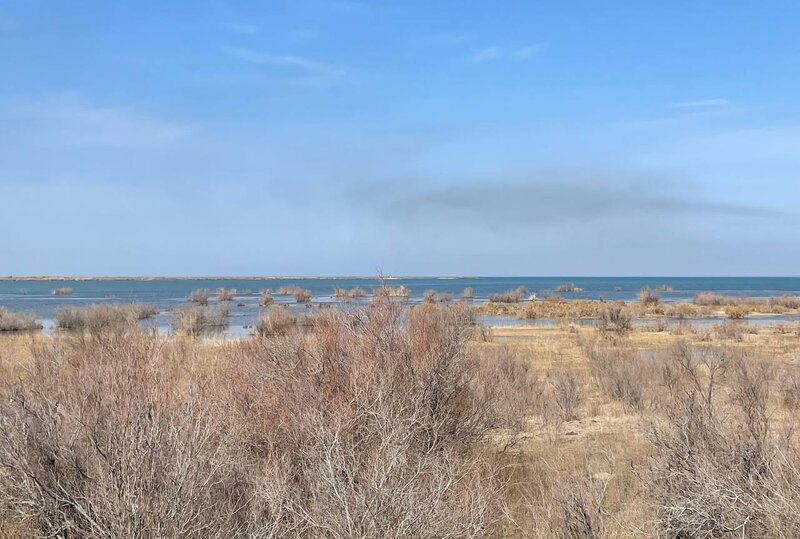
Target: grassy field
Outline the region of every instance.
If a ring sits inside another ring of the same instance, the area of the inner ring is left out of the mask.
[[[683,322],[644,328],[580,327],[565,319],[559,327],[476,328],[469,308],[431,304],[411,309],[383,300],[360,313],[319,312],[304,324],[265,322],[266,330],[246,341],[222,341],[142,333],[134,324],[46,336],[23,334],[0,335],[0,497],[0,537],[287,537],[528,537],[532,538],[705,537],[799,537],[800,531],[800,455],[794,417],[800,402],[800,324],[757,328],[737,319],[698,330]]]

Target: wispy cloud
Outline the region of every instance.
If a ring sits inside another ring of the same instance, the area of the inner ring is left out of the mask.
[[[37,140],[68,147],[117,148],[121,149],[154,148],[172,144],[190,135],[195,130],[192,126],[166,120],[126,106],[100,106],[87,103],[74,94],[61,94],[36,100],[17,100],[0,104],[0,116],[24,121],[30,135]]]
[[[257,34],[259,31],[259,27],[255,25],[251,24],[243,23],[228,23],[224,25],[226,29],[232,32],[240,34],[251,35]]]
[[[281,67],[292,70],[296,73],[298,82],[327,85],[339,82],[343,79],[346,73],[343,68],[301,56],[289,55],[279,55],[236,47],[227,47],[222,47],[223,52],[251,64]]]
[[[523,62],[545,49],[545,44],[538,43],[514,47],[507,47],[494,45],[473,51],[466,60],[471,63],[484,63],[502,60],[509,60],[517,62]]]
[[[769,209],[704,197],[679,189],[664,190],[655,188],[635,175],[621,181],[620,176],[610,173],[606,176],[564,170],[536,174],[530,180],[514,179],[497,181],[490,178],[479,178],[474,181],[429,188],[430,181],[404,183],[402,189],[383,185],[378,193],[359,185],[354,198],[376,209],[383,219],[429,224],[444,223],[466,224],[489,227],[515,225],[553,225],[574,222],[578,223],[622,219],[638,220],[643,215],[676,215],[693,214],[707,216],[751,218],[768,216],[776,213]]]
[[[731,103],[728,99],[720,98],[716,98],[714,99],[710,99],[690,101],[672,103],[668,106],[671,108],[698,108],[721,107],[730,105]]]

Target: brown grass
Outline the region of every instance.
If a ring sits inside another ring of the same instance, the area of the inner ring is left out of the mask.
[[[340,300],[345,301],[361,298],[366,294],[363,289],[359,287],[355,287],[350,289],[335,288],[333,293],[333,297]]]
[[[86,331],[94,333],[110,328],[118,328],[133,325],[138,321],[150,318],[158,313],[157,309],[151,305],[140,303],[131,303],[129,304],[94,304],[84,308],[65,306],[58,309],[56,313],[56,327],[63,330]]]
[[[490,303],[518,303],[527,292],[524,287],[520,286],[517,289],[498,294],[491,294],[488,299]]]
[[[5,332],[28,331],[41,329],[42,325],[38,323],[33,315],[22,313],[13,312],[1,307],[0,308],[0,332]]]
[[[232,289],[218,288],[216,294],[217,300],[221,302],[233,300],[237,294],[237,289]]]
[[[51,294],[56,295],[65,296],[72,295],[74,291],[73,288],[69,287],[61,287],[53,290]]]
[[[267,289],[262,289],[259,293],[259,307],[268,307],[274,303],[274,299],[271,290]]]
[[[203,306],[208,305],[209,300],[210,296],[210,291],[207,289],[198,289],[191,292],[186,298],[189,303],[194,303]]]

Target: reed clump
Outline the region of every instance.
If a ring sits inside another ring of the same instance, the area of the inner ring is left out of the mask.
[[[285,335],[293,328],[297,326],[297,318],[291,314],[288,308],[282,305],[274,305],[269,308],[266,314],[262,315],[259,319],[256,325],[256,331],[258,335],[265,336]]]
[[[561,284],[555,287],[554,291],[561,293],[571,293],[582,292],[583,288],[577,286],[573,283],[569,283],[565,284]]]
[[[216,292],[217,301],[223,302],[232,300],[236,297],[237,293],[237,289],[232,289],[218,288]]]
[[[354,287],[350,289],[335,288],[333,293],[333,297],[339,300],[344,301],[352,300],[361,298],[365,296],[364,290],[360,287]]]
[[[492,303],[518,303],[526,293],[527,291],[523,286],[519,286],[517,289],[497,294],[490,294],[488,300]]]
[[[637,294],[637,299],[642,306],[649,307],[656,306],[660,303],[660,299],[657,293],[648,287],[643,287]]]
[[[69,287],[58,287],[60,288],[55,288],[52,292],[53,295],[66,296],[72,295],[74,292],[73,288]]]
[[[227,302],[222,302],[212,306],[192,305],[181,308],[173,312],[173,316],[171,324],[173,330],[176,334],[196,337],[210,331],[217,330],[227,327],[229,322],[229,308]]]
[[[274,299],[271,290],[267,289],[262,289],[259,293],[259,307],[268,307],[274,303]]]
[[[56,313],[56,327],[63,330],[84,331],[96,333],[109,329],[118,329],[135,326],[138,321],[150,318],[158,314],[158,310],[152,305],[141,303],[131,303],[129,304],[95,304],[84,307],[64,306],[59,308]]]
[[[295,285],[287,285],[279,288],[277,294],[280,295],[289,295],[294,297],[297,303],[308,303],[311,298],[311,293],[307,290]]]
[[[438,292],[434,290],[426,290],[423,295],[423,301],[426,303],[439,303],[452,301],[452,294]]]
[[[208,305],[210,296],[211,295],[210,290],[206,289],[198,289],[190,292],[186,299],[189,303],[193,303],[199,305],[204,306]]]
[[[12,332],[37,330],[42,329],[42,325],[38,323],[34,316],[26,313],[21,313],[10,311],[0,306],[0,332]]]

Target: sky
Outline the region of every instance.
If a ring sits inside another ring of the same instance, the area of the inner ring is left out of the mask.
[[[800,38],[800,3],[793,1],[581,1],[519,2],[291,0],[281,1],[0,1],[0,275],[484,275],[800,275]]]

